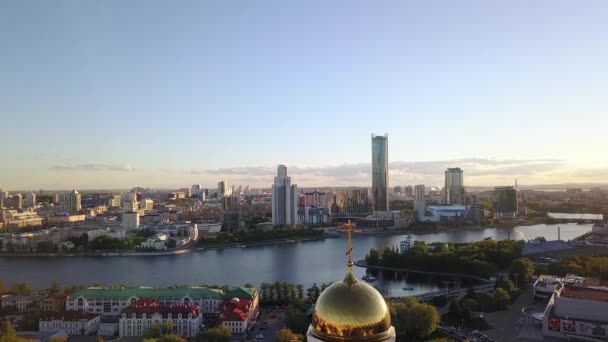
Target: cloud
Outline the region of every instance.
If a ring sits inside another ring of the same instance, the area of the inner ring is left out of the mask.
[[[49,167],[49,170],[58,171],[109,171],[128,172],[132,172],[137,171],[133,167],[127,164],[98,163],[81,163],[79,164],[73,164],[53,165]]]
[[[465,176],[465,182],[471,184],[476,179],[480,180],[501,179],[536,177],[561,171],[567,167],[565,161],[557,159],[520,159],[466,158],[462,159],[412,162],[396,161],[389,164],[390,184],[410,184],[414,183],[439,184],[443,182],[444,170],[449,167],[459,167],[463,169]],[[371,183],[371,163],[351,163],[353,164],[329,165],[317,167],[287,166],[293,182],[314,185],[363,185]],[[190,174],[201,175],[210,175],[223,178],[230,181],[262,181],[269,184],[276,173],[276,166],[260,166],[256,167],[241,167],[186,171]]]

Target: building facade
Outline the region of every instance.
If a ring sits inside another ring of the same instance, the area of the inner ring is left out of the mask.
[[[199,307],[191,304],[178,304],[166,305],[160,304],[157,300],[148,298],[134,302],[123,310],[119,320],[119,337],[125,337],[142,336],[151,325],[162,323],[172,323],[175,334],[182,337],[187,338],[195,337],[199,332],[203,322],[203,316]]]
[[[76,213],[80,211],[81,207],[81,194],[77,192],[79,191],[73,190],[67,197],[67,201],[65,209],[67,211],[70,213]]]
[[[493,192],[493,210],[495,219],[512,220],[516,219],[518,211],[518,204],[517,191],[514,187],[510,186],[506,186],[502,187],[496,187]]]
[[[459,168],[448,168],[445,172],[445,185],[443,191],[444,204],[455,205],[465,205],[465,192],[463,175],[463,171]]]
[[[66,301],[68,297],[68,293],[62,293],[50,296],[49,296],[40,300],[40,310],[43,312],[58,312],[65,311],[66,305]]]
[[[389,188],[388,173],[388,135],[386,134],[383,136],[378,136],[372,135],[372,185],[373,207],[374,211],[388,211],[389,207],[388,186]]]
[[[370,202],[367,189],[348,189],[346,190],[337,190],[333,192],[330,210],[332,220],[340,222],[348,220],[350,218],[355,218],[366,217],[369,213]]]
[[[66,310],[70,310],[82,312],[98,313],[104,316],[119,316],[124,309],[131,304],[141,299],[150,298],[157,300],[162,305],[185,305],[189,304],[199,306],[203,313],[215,313],[221,301],[223,293],[219,290],[202,287],[166,288],[139,287],[135,288],[106,288],[92,287],[80,291],[67,298],[66,305]]]
[[[287,174],[287,168],[283,165],[279,165],[277,169],[277,175],[274,179],[274,183],[272,186],[272,222],[273,226],[281,226],[294,225],[298,224],[297,207],[298,192],[296,184],[291,185],[291,178]]]
[[[39,332],[44,333],[48,333],[65,332],[68,336],[96,334],[99,328],[100,322],[100,315],[96,314],[79,312],[62,312],[60,313],[47,313],[42,315],[39,321]]]

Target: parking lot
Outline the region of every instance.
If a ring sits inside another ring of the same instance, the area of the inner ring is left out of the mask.
[[[261,308],[260,315],[252,329],[249,341],[274,341],[276,333],[285,326],[285,314],[283,310]]]

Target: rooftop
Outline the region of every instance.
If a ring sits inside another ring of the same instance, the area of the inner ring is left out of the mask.
[[[63,312],[58,312],[42,313],[40,319],[44,321],[51,320],[74,321],[86,320],[90,320],[95,318],[99,316],[99,314],[81,312],[73,311],[67,311]]]
[[[573,298],[589,300],[594,301],[608,302],[608,289],[593,288],[589,287],[569,286],[565,286],[563,291],[561,293],[560,297]]]
[[[123,312],[128,317],[134,314],[138,317],[140,317],[144,314],[150,316],[157,313],[166,318],[170,314],[176,317],[180,314],[183,316],[187,316],[192,313],[192,317],[197,317],[200,311],[199,307],[192,305],[160,305],[156,300],[149,298],[140,300],[124,309]]]
[[[112,288],[107,288],[91,287],[77,292],[69,298],[76,298],[81,297],[89,299],[114,299],[127,300],[134,297],[139,298],[174,299],[180,299],[187,296],[191,298],[207,298],[220,299],[222,295],[222,291],[218,289],[212,289],[205,287],[190,287],[168,288],[138,287],[128,288],[130,287]]]

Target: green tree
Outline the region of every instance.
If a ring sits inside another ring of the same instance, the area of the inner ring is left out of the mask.
[[[14,295],[29,295],[33,293],[33,290],[30,285],[24,282],[12,282],[10,292]]]
[[[436,330],[440,320],[439,314],[435,307],[428,304],[420,303],[412,297],[406,297],[400,301],[391,305],[390,309],[392,321],[396,331],[397,337],[401,340],[413,339],[426,337]]]
[[[305,313],[298,308],[292,304],[287,307],[285,311],[286,320],[286,324],[289,329],[294,332],[301,334],[305,334],[312,320],[308,318]]]
[[[50,338],[49,336],[48,342],[67,342],[67,338],[63,336],[51,336]]]
[[[61,286],[57,281],[53,281],[51,285],[47,290],[47,292],[51,295],[58,294],[60,291],[61,293]]]
[[[167,244],[167,248],[171,249],[176,247],[177,245],[177,241],[175,239],[171,238],[167,241],[166,246]]]
[[[527,283],[530,281],[534,273],[534,266],[530,259],[525,258],[521,258],[513,261],[510,268],[510,272],[513,278],[513,279],[518,278],[516,280],[519,287],[523,287]]]
[[[501,309],[505,309],[507,305],[510,301],[510,296],[507,291],[501,288],[497,288],[494,293],[494,298],[497,308]]]
[[[97,335],[96,340],[96,342],[104,342],[104,340],[102,336],[101,335]]]
[[[231,331],[227,327],[219,326],[200,333],[197,335],[196,340],[198,342],[230,342],[232,337]]]
[[[165,335],[168,335],[173,333],[174,326],[173,323],[169,322],[164,322],[166,323],[158,323],[150,325],[147,330],[144,331],[143,336],[145,338],[159,338]]]
[[[286,342],[301,341],[303,340],[303,336],[299,334],[296,334],[289,329],[285,328],[283,328],[276,333],[275,337],[275,341],[278,342]]]

